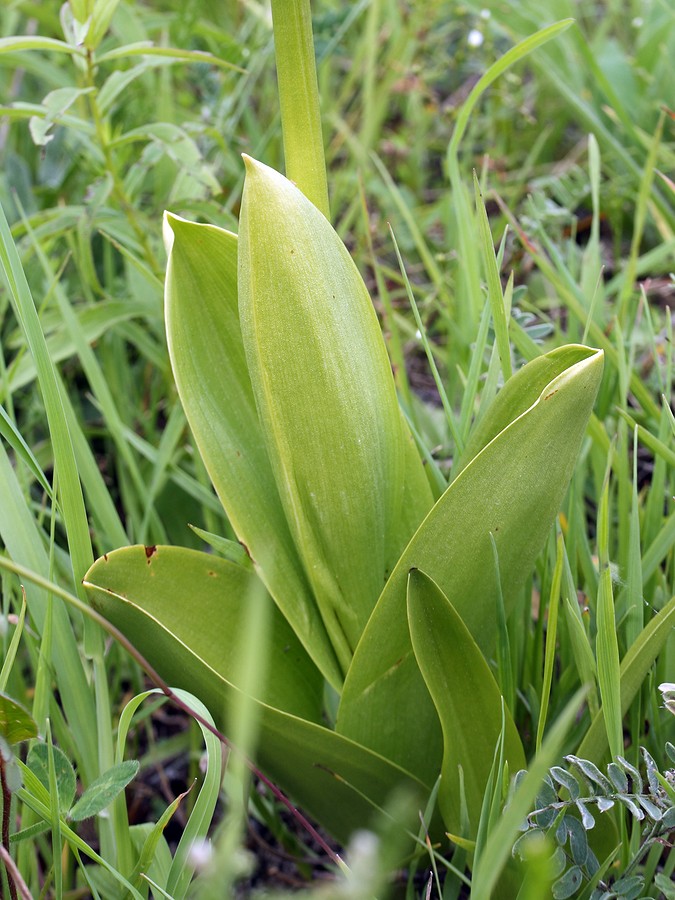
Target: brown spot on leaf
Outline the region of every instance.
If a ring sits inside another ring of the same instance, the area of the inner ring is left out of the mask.
[[[252,556],[248,547],[244,542],[240,540],[239,542],[245,551],[247,555],[252,562],[255,562]]]
[[[157,551],[156,545],[150,545],[144,547],[145,554],[148,561],[149,562],[151,558]]]
[[[558,392],[558,389],[556,389],[544,397],[544,401],[546,401],[547,400]]]

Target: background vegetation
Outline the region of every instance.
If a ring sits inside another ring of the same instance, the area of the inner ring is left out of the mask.
[[[122,895],[109,870],[130,873],[114,847],[146,848],[145,870],[175,895],[220,896],[229,883],[248,893],[259,879],[317,882],[333,870],[331,861],[261,788],[251,794],[249,837],[240,832],[238,773],[225,776],[229,803],[219,803],[220,748],[207,738],[204,775],[202,730],[153,697],[135,702],[148,685],[123,648],[69,614],[54,592],[24,580],[30,614],[23,620],[23,593],[9,560],[78,595],[79,579],[95,556],[127,543],[205,545],[188,525],[233,538],[193,443],[172,379],[164,337],[162,211],[236,230],[245,152],[284,171],[269,10],[263,2],[98,2],[98,24],[80,53],[70,4],[13,1],[0,8],[0,196],[35,305],[15,272],[16,291],[0,290],[0,514],[3,663],[0,688],[29,709],[43,738],[50,735],[84,786],[122,759],[139,759],[140,773],[110,814],[69,824],[82,846],[64,831],[55,809],[57,756],[47,760],[42,811],[16,796],[12,820],[22,831],[12,850],[32,896]],[[577,748],[599,703],[604,652],[597,638],[602,561],[610,561],[619,660],[673,595],[675,529],[672,313],[675,225],[674,160],[675,13],[668,2],[467,2],[321,1],[312,7],[333,220],[365,277],[381,317],[403,404],[442,473],[448,474],[475,417],[498,390],[501,375],[486,309],[487,283],[471,177],[476,170],[504,282],[514,273],[510,338],[515,367],[568,340],[604,348],[606,376],[559,525],[566,553],[551,538],[504,633],[507,652],[494,667],[530,753],[580,684],[591,682],[585,710],[567,729],[565,753]],[[662,707],[658,684],[675,680],[675,640],[669,635],[655,665],[645,673],[623,722],[626,759],[643,766],[641,746],[664,772],[673,719]],[[665,895],[674,860],[667,843],[646,843],[644,824],[627,814],[618,848],[602,875],[607,886],[632,864],[643,896]],[[465,104],[480,76],[519,40],[568,15],[576,24],[501,75],[472,109]],[[364,838],[353,850],[351,876],[332,889],[340,896],[369,896],[388,865],[386,828],[378,849]],[[406,876],[409,897],[423,891],[432,871],[432,891],[460,897],[465,880],[422,853]],[[190,887],[185,840],[209,832],[220,850]],[[439,852],[463,872],[462,852],[447,845]],[[179,804],[174,803],[196,778],[205,785],[198,808],[197,787]],[[408,276],[401,274],[387,222],[393,227]],[[556,561],[564,558],[563,590],[554,590]],[[442,403],[426,354],[434,359],[445,395]],[[585,870],[578,895],[590,894],[592,874]],[[12,264],[9,236],[3,233],[3,259]],[[80,513],[76,475],[83,486],[85,518]]]

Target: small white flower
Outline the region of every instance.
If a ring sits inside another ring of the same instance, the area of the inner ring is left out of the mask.
[[[346,853],[347,869],[345,873],[347,884],[353,888],[359,890],[359,896],[363,896],[360,892],[373,878],[373,874],[378,870],[378,854],[380,843],[378,837],[372,832],[365,830],[358,830],[351,837]],[[347,896],[351,895],[351,889]]]
[[[480,17],[484,20],[489,20],[491,16],[491,12],[489,9],[483,8],[480,12]]]
[[[193,841],[189,851],[189,856],[190,862],[198,872],[204,870],[208,865],[213,855],[213,848],[211,842],[203,839]]]
[[[467,37],[467,42],[470,48],[479,48],[483,44],[484,40],[484,35],[480,30],[476,29],[472,29],[469,33]]]
[[[351,837],[347,853],[347,856],[352,866],[363,861],[373,862],[376,857],[379,846],[379,839],[373,832],[366,830],[358,830]]]
[[[641,28],[644,23],[644,21],[642,17],[637,17],[633,18],[631,23],[634,28]]]

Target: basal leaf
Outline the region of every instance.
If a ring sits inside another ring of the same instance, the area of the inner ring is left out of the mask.
[[[129,597],[142,605],[149,622],[157,620],[166,624],[180,641],[196,649],[206,664],[227,677],[237,665],[237,654],[247,603],[258,579],[252,571],[222,558],[190,549],[165,546],[152,547],[134,546],[115,551],[99,559],[87,574],[85,585],[91,590],[91,603],[108,617],[115,604],[115,596]],[[260,700],[313,721],[320,721],[323,684],[321,677],[283,616],[274,608],[271,645],[267,649],[268,679]],[[136,635],[130,634],[131,641],[136,644]],[[148,658],[154,665],[154,655]]]
[[[329,222],[290,181],[270,168],[248,158],[240,222],[239,273],[239,305],[242,333],[250,375],[267,449],[286,517],[332,642],[344,672],[388,575],[388,562],[401,551],[400,521],[403,498],[407,430],[400,414],[389,359],[370,297],[353,260]],[[429,492],[411,499],[420,520],[428,508]]]
[[[411,568],[419,568],[432,578],[451,603],[484,654],[492,652],[496,625],[496,588],[492,536],[496,545],[507,616],[544,543],[560,506],[570,478],[597,391],[603,367],[603,353],[577,345],[551,355],[563,369],[540,391],[533,403],[502,429],[465,467],[430,512],[403,553],[386,586],[359,645],[345,683],[337,720],[338,731],[390,758],[428,782],[440,765],[441,743],[437,715],[413,656],[405,613],[407,576]],[[518,411],[531,396],[527,367],[517,377],[520,388],[507,396],[507,406]],[[533,366],[535,384],[541,388],[541,362]],[[391,709],[397,710],[395,727],[391,721]],[[498,417],[508,418],[499,407]]]
[[[401,786],[423,802],[430,789],[390,761],[320,725],[256,701],[251,701],[259,717],[259,740],[257,758],[262,769],[307,811],[341,841],[345,842],[353,830],[367,826],[377,807],[383,806],[393,790]],[[177,619],[185,621],[185,616],[176,616],[173,603],[158,609],[148,592],[131,589],[126,597],[89,585],[95,606],[128,637],[165,680],[173,686],[185,688],[200,698],[211,711],[218,725],[227,732],[228,714],[236,700],[237,688],[206,657],[213,655],[208,627],[188,628],[189,635],[178,636]],[[229,633],[228,640],[236,642],[237,633]],[[100,561],[95,564],[90,576],[102,565]],[[192,597],[198,598],[201,593],[198,586]],[[193,606],[192,617],[197,617]]]
[[[459,770],[461,766],[471,837],[475,836],[486,786],[493,762],[494,750],[502,729],[502,700],[498,686],[480,650],[452,605],[433,582],[420,570],[412,570],[408,579],[407,610],[413,650],[440,719],[444,743],[439,802],[445,826],[454,833],[461,833],[461,800]],[[525,767],[525,758],[521,742],[510,712],[505,708],[505,755],[510,771],[517,771]]]
[[[194,224],[168,214],[165,220],[169,257],[165,297],[168,346],[178,390],[202,458],[235,531],[249,551],[266,586],[317,665],[332,685],[340,686],[342,677],[323,623],[316,608],[279,499],[255,405],[242,342],[237,303],[237,236],[214,226]]]

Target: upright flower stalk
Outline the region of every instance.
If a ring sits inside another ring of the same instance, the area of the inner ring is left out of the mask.
[[[272,0],[272,10],[276,60],[286,171],[286,175],[325,216],[330,219],[328,192],[320,113],[320,108],[311,19],[310,0]]]

